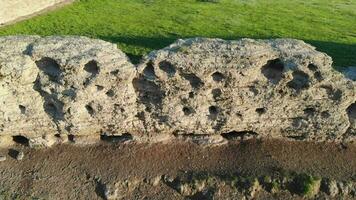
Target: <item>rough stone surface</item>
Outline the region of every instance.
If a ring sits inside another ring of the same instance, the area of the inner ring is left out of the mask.
[[[27,16],[32,15],[50,7],[51,7],[68,2],[74,1],[72,0],[36,0],[35,2],[32,0],[0,0],[0,26],[19,19]]]
[[[41,39],[37,37],[6,37],[0,39],[0,71],[1,75],[0,86],[0,116],[0,130],[3,135],[24,135],[42,140],[44,134],[65,134],[82,135],[99,134],[105,129],[111,133],[131,131],[135,113],[135,95],[130,81],[136,73],[133,65],[129,63],[127,57],[112,44],[102,41],[79,37],[50,37]]]
[[[286,39],[225,41],[218,39],[207,39],[199,38],[180,40],[168,47],[151,53],[137,66],[133,65],[124,53],[117,49],[114,44],[84,37],[62,37],[10,36],[0,38],[0,135],[5,136],[23,135],[29,139],[29,144],[35,146],[48,146],[66,141],[76,141],[81,144],[91,143],[100,139],[99,135],[105,135],[104,140],[143,139],[157,138],[166,134],[180,138],[201,136],[211,143],[209,135],[220,135],[227,139],[244,139],[254,137],[281,137],[293,139],[323,141],[354,141],[356,129],[355,82],[335,70],[331,67],[332,61],[330,57],[302,41]],[[89,138],[90,142],[84,142],[85,138]]]
[[[149,54],[138,68],[140,74],[133,82],[134,86],[138,92],[138,100],[143,108],[146,121],[154,123],[146,123],[146,128],[152,131],[158,129],[165,132],[204,134],[223,134],[227,137],[237,137],[245,135],[251,135],[278,137],[285,137],[306,140],[338,140],[355,136],[355,83],[334,70],[331,65],[332,61],[330,57],[323,53],[316,51],[314,47],[297,40],[284,39],[268,40],[255,40],[245,39],[237,41],[226,41],[218,39],[197,39],[180,40],[166,48]],[[349,134],[344,133],[349,129]]]
[[[21,151],[17,153],[19,154],[16,155],[16,160],[20,160],[18,161],[23,160],[24,156],[24,152]]]
[[[2,162],[6,160],[6,156],[0,155],[0,162]]]

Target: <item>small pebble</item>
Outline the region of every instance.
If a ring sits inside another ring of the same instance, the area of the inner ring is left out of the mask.
[[[5,161],[6,160],[6,156],[0,156],[0,162]]]
[[[17,160],[22,160],[24,157],[24,153],[22,151],[18,153],[16,157]]]

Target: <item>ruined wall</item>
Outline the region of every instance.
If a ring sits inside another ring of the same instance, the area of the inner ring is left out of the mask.
[[[198,137],[209,140],[216,136],[227,139],[241,139],[255,137],[267,137],[319,141],[355,141],[356,99],[355,82],[331,68],[332,61],[330,57],[302,41],[289,39],[259,40],[246,39],[235,41],[198,38],[181,40],[161,50],[150,52],[137,67],[114,44],[84,37],[60,37],[16,36],[0,38],[0,135],[5,136],[23,136],[35,143],[42,143],[49,145],[64,137],[74,140],[73,138],[114,138],[127,137],[139,140],[148,140],[162,136],[179,137]]]
[[[71,0],[0,0],[0,25],[8,23],[39,12],[47,8],[73,1]]]

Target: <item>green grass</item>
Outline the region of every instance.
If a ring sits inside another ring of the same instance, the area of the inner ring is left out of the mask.
[[[59,10],[12,25],[0,29],[0,35],[28,34],[49,35],[82,35],[105,40],[115,43],[132,58],[136,59],[149,51],[164,47],[179,38],[183,38],[200,36],[205,37],[217,37],[227,39],[236,39],[244,37],[255,38],[275,38],[282,37],[302,39],[316,46],[318,50],[325,52],[332,56],[336,66],[343,66],[356,65],[356,0],[275,0],[271,1],[263,0],[221,0],[217,3],[205,2],[197,0],[81,0]]]

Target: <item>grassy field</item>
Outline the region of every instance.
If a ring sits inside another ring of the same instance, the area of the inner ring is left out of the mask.
[[[0,35],[28,34],[49,35],[84,35],[94,38],[98,38],[115,43],[136,62],[142,55],[152,50],[161,48],[169,44],[178,38],[183,38],[200,36],[205,37],[217,37],[227,39],[236,39],[244,37],[255,38],[273,38],[282,37],[302,39],[316,46],[319,50],[327,53],[333,57],[335,66],[356,66],[356,0],[350,0],[222,0],[218,3],[203,2],[198,0],[81,0],[59,10],[12,25],[0,29]]]

